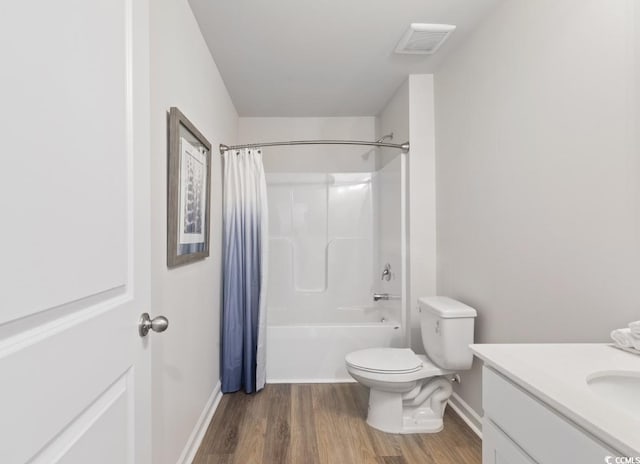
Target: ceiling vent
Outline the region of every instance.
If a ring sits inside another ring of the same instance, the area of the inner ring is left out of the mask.
[[[400,41],[397,46],[395,52],[401,54],[434,54],[454,30],[457,26],[438,24],[430,24],[412,23],[409,28]]]

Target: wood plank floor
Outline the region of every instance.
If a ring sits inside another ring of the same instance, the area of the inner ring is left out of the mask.
[[[238,393],[224,395],[212,420],[195,458],[194,464],[426,464],[481,464],[481,441],[456,414],[447,408],[444,431],[436,434],[403,435],[382,433],[368,426],[365,421],[368,401],[368,391],[358,383],[339,384],[268,384],[263,391],[254,395]]]

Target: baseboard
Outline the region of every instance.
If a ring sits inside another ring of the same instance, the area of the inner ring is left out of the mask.
[[[220,381],[218,381],[205,406],[194,428],[180,457],[177,462],[177,464],[191,464],[193,461],[203,439],[209,424],[222,398],[221,385]]]
[[[327,383],[355,383],[356,381],[350,377],[345,378],[331,378],[309,379],[271,379],[267,378],[266,383],[269,384],[288,384]]]
[[[480,439],[482,439],[482,418],[460,397],[457,393],[453,392],[448,402],[451,407],[463,420]]]

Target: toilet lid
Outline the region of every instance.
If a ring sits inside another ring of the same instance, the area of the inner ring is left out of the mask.
[[[410,373],[418,371],[422,368],[422,362],[411,349],[406,348],[402,349],[396,348],[373,348],[353,352],[348,354],[345,359],[346,363],[353,367],[371,372],[386,373]]]

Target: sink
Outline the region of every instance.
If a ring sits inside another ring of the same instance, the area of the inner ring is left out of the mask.
[[[587,377],[587,383],[592,390],[610,404],[621,411],[634,417],[640,419],[640,371],[603,371],[593,373]]]

